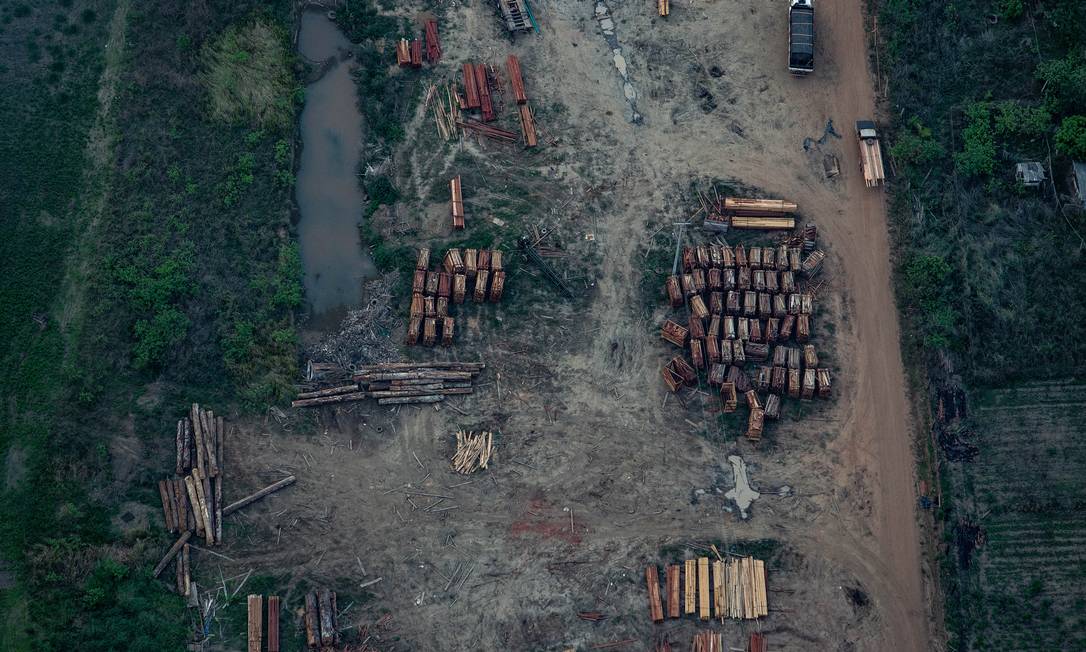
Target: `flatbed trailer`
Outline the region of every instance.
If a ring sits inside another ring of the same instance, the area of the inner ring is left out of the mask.
[[[866,187],[876,187],[885,183],[885,174],[880,145],[878,138],[876,126],[873,121],[862,120],[856,122],[856,131],[859,145],[860,163],[864,178]]]

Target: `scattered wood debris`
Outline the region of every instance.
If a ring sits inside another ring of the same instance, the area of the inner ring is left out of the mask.
[[[711,560],[707,557],[685,560],[685,589],[683,614],[692,614],[696,611],[700,620],[729,618],[733,619],[754,620],[768,615],[765,566],[764,561],[748,557],[730,556],[724,559]],[[660,587],[657,568],[655,564],[646,567],[645,573],[650,610],[650,618],[656,623],[664,621],[664,613],[660,598]],[[676,564],[667,567],[667,618],[678,618],[680,613],[679,577],[680,566]]]
[[[459,135],[458,126],[461,120],[460,103],[453,101],[453,95],[448,85],[442,88],[432,85],[427,90],[425,104],[433,113],[436,127],[441,138],[446,141],[451,140]]]
[[[723,633],[710,630],[695,632],[691,646],[692,652],[726,652],[723,641]]]
[[[470,474],[479,469],[486,469],[493,452],[493,433],[489,431],[481,431],[477,433],[473,431],[466,432],[458,428],[456,435],[456,452],[452,460],[452,466],[459,474]]]

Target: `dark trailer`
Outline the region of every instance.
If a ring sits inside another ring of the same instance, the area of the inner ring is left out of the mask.
[[[796,75],[806,75],[814,70],[814,12],[812,0],[791,0],[789,12],[789,71]]]

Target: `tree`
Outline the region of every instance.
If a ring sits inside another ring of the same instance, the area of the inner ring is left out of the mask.
[[[1086,160],[1086,116],[1078,115],[1065,118],[1056,133],[1055,137],[1057,150],[1075,160]]]

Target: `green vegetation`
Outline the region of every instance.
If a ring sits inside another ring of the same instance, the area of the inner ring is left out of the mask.
[[[296,365],[291,312],[301,299],[299,261],[289,236],[290,148],[294,95],[285,25],[289,3],[235,2],[209,9],[201,4],[66,0],[58,4],[0,3],[0,112],[8,118],[0,144],[0,250],[6,270],[0,281],[1,354],[7,371],[0,380],[0,455],[5,473],[0,500],[0,553],[15,569],[17,586],[0,592],[0,649],[17,651],[79,648],[87,650],[181,650],[189,627],[182,603],[148,572],[167,542],[151,510],[150,523],[138,503],[157,503],[145,469],[114,476],[113,441],[120,434],[140,438],[141,460],[156,474],[168,468],[170,420],[191,400],[215,400],[224,409],[283,396]],[[229,62],[241,87],[263,72],[278,71],[273,93],[235,95],[223,105],[211,95]],[[98,114],[99,82],[108,56],[117,75],[110,114]],[[270,67],[243,66],[243,51]]]
[[[1052,190],[1065,194],[1069,161],[1086,153],[1086,121],[1080,117],[1086,96],[1086,5],[1076,0],[929,3],[918,0],[880,0],[874,4],[883,38],[882,70],[888,76],[895,119],[889,134],[890,152],[898,169],[891,196],[891,231],[898,251],[896,276],[906,358],[917,370],[926,370],[944,402],[959,382],[974,397],[1022,381],[1074,377],[1086,366],[1086,269],[1082,244],[1086,217],[1064,205]],[[1082,500],[1062,503],[1063,515],[1040,495],[1060,495],[1067,481],[1058,469],[1081,469],[1078,451],[1067,449],[1083,435],[1083,423],[1058,425],[1046,406],[1016,411],[1004,421],[979,418],[937,426],[936,462],[942,500],[935,512],[949,550],[940,562],[951,648],[961,650],[1083,647],[1074,601],[1084,598],[1059,566],[1082,573],[1057,547],[1041,555],[1034,541],[1010,541],[1000,532],[1007,522],[1024,531],[1060,530],[1069,509],[1081,519]],[[1016,162],[1045,163],[1050,180],[1037,189],[1022,188],[1013,177]],[[1024,464],[1037,472],[1029,479],[1032,489],[1004,493]],[[1060,454],[1040,457],[1030,439],[1051,432],[1045,443]],[[1062,600],[1051,582],[1057,577],[1072,599]],[[1034,410],[1046,417],[1044,424],[1026,424]],[[976,544],[977,536],[986,531],[989,544]]]
[[[254,123],[264,126],[286,127],[290,125],[294,115],[291,94],[295,83],[288,66],[288,41],[283,31],[258,20],[242,27],[229,27],[219,38],[205,46],[203,54],[205,72],[202,76],[207,86],[213,115],[221,121]]]

